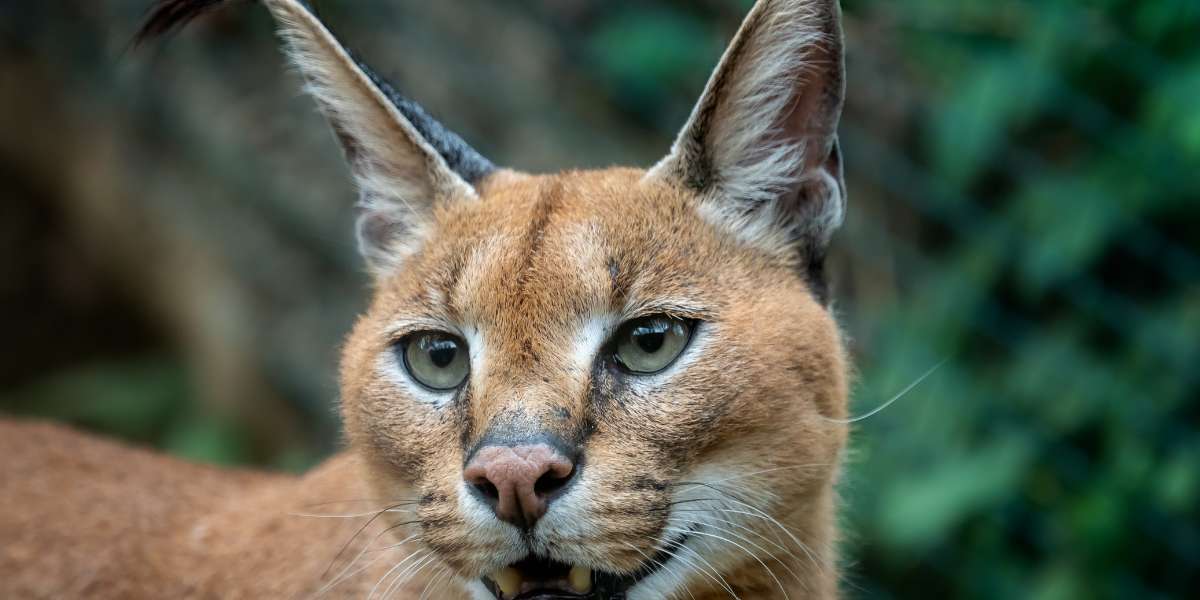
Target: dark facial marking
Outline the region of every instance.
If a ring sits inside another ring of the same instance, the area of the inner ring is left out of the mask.
[[[524,235],[525,246],[522,262],[518,270],[519,292],[523,292],[525,287],[532,278],[530,272],[544,244],[545,232],[553,215],[562,204],[564,192],[563,183],[555,181],[543,187],[530,217],[530,224]]]
[[[461,387],[452,406],[455,417],[458,423],[458,430],[460,433],[460,446],[466,448],[475,435],[475,421],[471,409],[472,396],[471,393],[471,385],[469,381],[468,384]]]
[[[665,491],[670,486],[667,481],[649,476],[637,476],[629,484],[630,488],[637,490],[647,490],[659,492]]]
[[[624,305],[632,283],[632,278],[628,270],[623,267],[625,263],[616,257],[610,256],[607,262],[607,268],[610,284],[610,291],[611,303],[613,307],[620,307]]]
[[[424,507],[433,504],[444,503],[449,501],[449,496],[440,492],[430,492],[422,495],[418,500],[418,505]]]
[[[489,446],[515,446],[539,444],[544,444],[552,448],[563,456],[576,461],[581,453],[581,442],[577,433],[566,438],[551,430],[527,423],[502,422],[493,424],[466,454],[467,458],[466,463],[481,448]]]

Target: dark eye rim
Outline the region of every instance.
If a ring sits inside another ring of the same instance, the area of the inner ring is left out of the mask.
[[[610,340],[605,345],[608,362],[613,365],[623,374],[634,376],[652,376],[663,372],[669,369],[687,352],[703,322],[699,319],[683,317],[662,313],[636,317],[624,322],[618,327]],[[641,323],[656,319],[662,319],[683,323],[687,330],[687,338],[678,353],[664,366],[654,371],[640,371],[634,370],[625,365],[618,355],[618,349],[619,341],[633,328]]]
[[[470,379],[471,365],[469,358],[469,347],[464,339],[457,335],[449,332],[437,330],[421,330],[406,334],[393,343],[394,352],[398,354],[407,377],[417,385],[425,390],[437,393],[447,393],[459,390]],[[431,386],[422,381],[414,372],[408,358],[409,344],[423,336],[437,336],[454,341],[458,346],[460,351],[468,352],[467,369],[462,380],[455,386],[444,388],[439,388]]]

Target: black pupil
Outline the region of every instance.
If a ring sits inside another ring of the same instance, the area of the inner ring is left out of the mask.
[[[641,326],[634,329],[631,335],[633,340],[642,351],[648,354],[654,354],[662,348],[665,339],[665,335],[668,328],[668,324],[661,322],[656,322]]]
[[[428,351],[431,362],[439,369],[445,368],[453,362],[457,352],[457,344],[451,340],[442,339],[429,342],[428,347]]]

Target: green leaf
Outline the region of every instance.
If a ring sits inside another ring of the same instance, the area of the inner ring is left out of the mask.
[[[882,541],[897,549],[920,549],[936,543],[946,537],[950,529],[969,516],[1012,496],[1032,454],[1031,449],[1022,438],[1008,438],[976,450],[954,451],[945,449],[951,455],[939,464],[929,465],[929,471],[909,473],[886,490],[879,517],[879,525]]]

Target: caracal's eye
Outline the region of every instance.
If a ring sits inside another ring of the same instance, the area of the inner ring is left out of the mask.
[[[422,332],[410,335],[401,340],[400,347],[404,365],[409,374],[419,383],[434,390],[443,391],[451,390],[461,385],[469,373],[469,362],[466,344],[454,336],[439,332]]]
[[[693,327],[692,323],[681,319],[665,316],[652,316],[636,319],[627,323],[620,328],[615,339],[615,359],[628,371],[637,374],[649,374],[663,370],[673,362],[682,352],[690,339]]]

